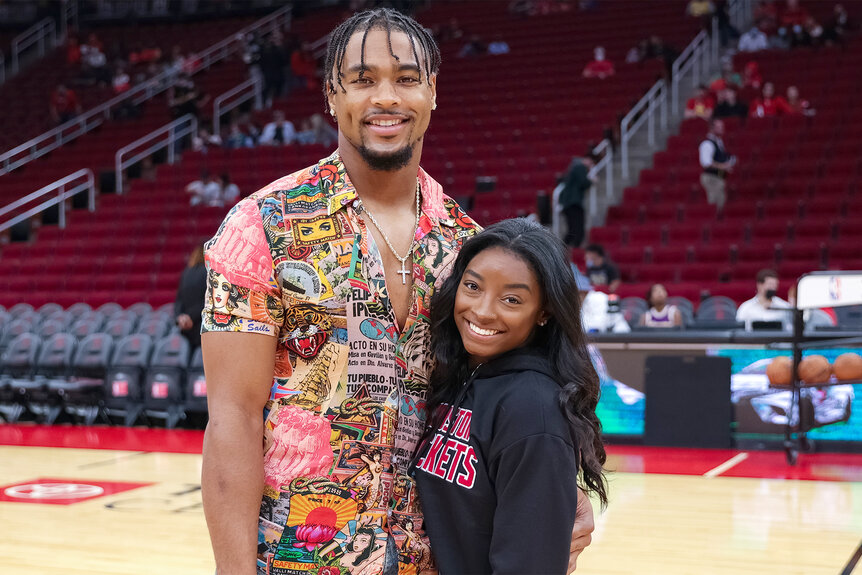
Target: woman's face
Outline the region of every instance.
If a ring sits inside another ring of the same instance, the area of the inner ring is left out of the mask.
[[[216,276],[210,278],[210,282],[212,289],[214,303],[217,309],[226,309],[228,297],[230,290],[230,284],[221,277],[216,275]]]
[[[663,285],[657,283],[652,289],[651,297],[651,301],[654,306],[662,306],[666,303],[667,299],[667,292]]]
[[[542,294],[537,278],[527,263],[510,252],[498,247],[483,250],[472,259],[461,278],[454,305],[454,318],[464,346],[473,363],[481,363],[524,345],[529,341],[537,325],[548,318],[543,308]]]

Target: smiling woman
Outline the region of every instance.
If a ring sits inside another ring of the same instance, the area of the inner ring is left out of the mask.
[[[600,436],[602,429],[595,413],[600,385],[586,349],[575,283],[562,242],[536,223],[518,219],[497,223],[467,242],[458,255],[451,274],[434,297],[431,307],[432,349],[436,365],[431,377],[427,409],[430,418],[412,464],[425,514],[426,525],[441,572],[565,573],[570,531],[575,519],[578,483],[607,504],[603,465],[606,457]]]

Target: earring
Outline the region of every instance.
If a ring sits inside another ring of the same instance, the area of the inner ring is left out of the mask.
[[[437,101],[433,102],[432,107],[432,111],[437,109],[437,105],[436,102]]]
[[[547,320],[544,320],[538,323],[539,326],[543,327],[547,324]]]
[[[332,117],[335,117],[336,115],[334,109],[330,108],[330,110],[329,112]]]

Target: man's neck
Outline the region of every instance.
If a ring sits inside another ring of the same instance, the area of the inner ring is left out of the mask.
[[[368,204],[382,208],[387,211],[401,209],[415,205],[415,191],[421,153],[421,142],[415,146],[413,157],[407,166],[393,171],[381,171],[371,169],[354,147],[349,145],[339,145],[339,152],[346,171],[359,197]]]
[[[757,297],[757,301],[759,302],[761,306],[767,309],[771,307],[773,301],[772,299],[768,299],[764,296],[758,295]]]

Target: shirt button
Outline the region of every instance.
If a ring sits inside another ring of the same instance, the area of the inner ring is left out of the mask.
[[[354,209],[358,209],[360,205],[360,201],[358,199],[354,199],[352,203],[353,210]]]

